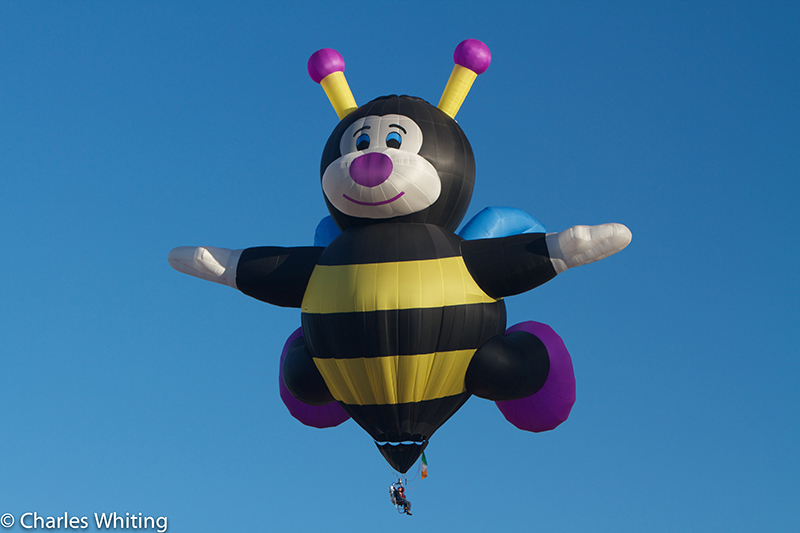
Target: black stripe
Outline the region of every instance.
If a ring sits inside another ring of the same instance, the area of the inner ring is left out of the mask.
[[[438,399],[412,403],[380,405],[351,405],[340,403],[346,412],[366,431],[378,442],[404,442],[408,441],[419,442],[427,441],[437,429],[447,421],[469,398],[470,394],[465,392],[461,394]]]
[[[334,240],[319,258],[319,265],[345,265],[435,259],[459,256],[462,239],[450,232],[435,225],[387,222],[361,227],[350,228]]]
[[[505,303],[500,300],[492,303],[471,304],[433,308],[390,310],[356,313],[312,314],[302,313],[302,323],[309,349],[314,357],[338,359],[423,354],[446,351],[475,349],[488,338],[504,331],[506,323]]]

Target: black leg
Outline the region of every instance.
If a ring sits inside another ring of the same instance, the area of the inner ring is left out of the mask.
[[[299,400],[310,405],[323,405],[335,401],[315,364],[311,355],[307,350],[305,340],[301,337],[293,342],[288,349],[283,365],[283,376],[284,382],[290,393]]]
[[[542,388],[547,378],[550,368],[550,361],[547,350],[543,342],[533,334],[522,331],[517,331],[504,335],[497,335],[486,340],[475,353],[466,372],[465,382],[468,392],[480,397],[494,401],[506,401],[519,399],[532,395]]]

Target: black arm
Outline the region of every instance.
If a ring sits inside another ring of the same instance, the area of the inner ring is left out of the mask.
[[[324,247],[257,247],[244,250],[238,262],[236,277],[237,288],[249,296],[274,305],[285,307],[300,307],[309,280],[318,259]]]
[[[556,274],[549,256],[544,233],[532,233],[499,238],[462,241],[461,248],[464,262],[477,284],[489,295],[494,298],[506,297],[528,291],[552,279]]]

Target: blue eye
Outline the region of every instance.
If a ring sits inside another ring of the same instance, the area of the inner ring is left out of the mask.
[[[356,141],[356,146],[357,150],[365,150],[369,148],[370,142],[370,137],[365,133],[359,136]]]
[[[402,138],[398,132],[392,132],[387,135],[386,142],[387,147],[392,148],[399,149],[402,143]]]

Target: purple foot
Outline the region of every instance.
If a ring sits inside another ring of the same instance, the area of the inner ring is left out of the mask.
[[[544,386],[533,395],[516,400],[495,402],[498,407],[508,421],[520,429],[535,432],[551,430],[555,428],[567,419],[575,401],[575,380],[571,358],[561,338],[547,325],[530,320],[513,326],[507,330],[506,334],[516,331],[524,331],[532,334],[541,340],[547,349],[550,360],[550,370]]]
[[[281,398],[292,416],[304,424],[316,428],[326,428],[336,426],[351,418],[336,401],[318,406],[306,404],[293,396],[289,391],[284,382],[282,368],[289,346],[296,340],[303,336],[302,328],[298,328],[288,339],[283,348],[280,359],[279,384]]]

